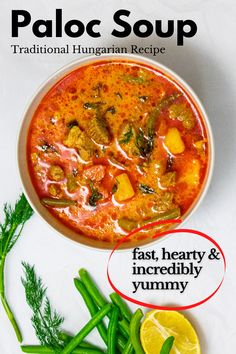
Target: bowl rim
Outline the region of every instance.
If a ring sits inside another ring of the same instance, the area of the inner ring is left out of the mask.
[[[190,97],[193,101],[201,115],[208,139],[208,160],[207,173],[200,191],[196,199],[191,206],[189,211],[180,224],[176,224],[173,228],[181,228],[197,210],[207,194],[212,178],[214,168],[215,158],[214,138],[208,115],[200,99],[190,85],[178,74],[173,70],[169,68],[165,65],[159,62],[141,55],[131,54],[107,54],[99,56],[90,55],[75,59],[66,64],[53,73],[47,78],[41,84],[31,97],[26,105],[19,123],[16,145],[16,155],[18,168],[17,170],[24,193],[32,208],[51,229],[65,239],[78,245],[94,251],[111,252],[117,243],[111,243],[90,239],[90,244],[75,239],[65,234],[56,227],[48,220],[43,215],[29,194],[22,169],[23,167],[21,162],[22,158],[21,154],[22,136],[24,132],[24,125],[30,110],[37,99],[39,103],[48,91],[59,81],[64,77],[76,69],[96,62],[114,60],[124,60],[133,62],[139,64],[147,65],[155,70],[159,70],[179,85]],[[158,243],[170,236],[170,234],[160,239],[156,238],[155,240],[149,239],[145,240],[136,245],[144,248]],[[118,252],[128,251],[136,246],[126,243],[124,248],[119,248]],[[71,231],[69,227],[65,226],[62,222],[58,221],[56,224]],[[55,221],[56,217],[47,211],[48,217]],[[32,114],[27,127],[27,136],[30,123],[32,119]],[[96,245],[92,246],[92,242],[100,243],[101,247]],[[31,181],[33,192],[37,194]],[[27,167],[28,176],[30,174]],[[27,145],[25,141],[25,146]],[[27,160],[25,155],[25,160]]]

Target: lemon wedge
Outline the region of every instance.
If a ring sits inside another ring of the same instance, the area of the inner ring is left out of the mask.
[[[143,348],[146,354],[156,354],[160,353],[163,344],[166,339],[170,336],[175,336],[174,344],[169,354],[200,354],[201,352],[199,340],[194,328],[188,320],[180,313],[176,311],[164,311],[154,310],[147,313],[143,322],[141,326],[140,335]]]

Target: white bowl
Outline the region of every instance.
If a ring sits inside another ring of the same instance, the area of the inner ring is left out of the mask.
[[[27,142],[28,130],[34,113],[40,102],[45,95],[52,87],[56,83],[65,76],[79,67],[87,65],[90,63],[107,60],[129,60],[136,63],[145,64],[154,68],[162,72],[178,84],[190,97],[198,109],[201,115],[206,129],[208,141],[208,151],[209,151],[207,172],[199,194],[192,206],[182,218],[184,222],[196,211],[205,196],[211,180],[214,162],[214,146],[212,132],[206,112],[202,104],[190,86],[180,77],[174,72],[165,66],[150,59],[135,55],[127,54],[121,55],[106,55],[98,57],[88,57],[77,60],[65,66],[50,77],[47,81],[42,84],[31,100],[24,114],[18,138],[17,152],[19,171],[25,195],[33,208],[43,219],[59,233],[81,244],[87,246],[100,249],[112,249],[114,244],[91,239],[77,233],[65,225],[57,219],[41,204],[38,196],[32,183],[28,168],[27,159]],[[134,247],[137,243],[130,242],[123,244],[123,249]],[[138,246],[154,242],[159,242],[148,239],[139,242]]]

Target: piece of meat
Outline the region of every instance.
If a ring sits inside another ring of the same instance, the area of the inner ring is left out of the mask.
[[[102,180],[103,179],[105,175],[106,167],[103,165],[95,165],[85,170],[83,174],[86,178],[91,180],[94,181],[98,182]]]
[[[68,135],[67,137],[64,141],[65,146],[69,147],[70,148],[74,148],[78,149],[79,154],[83,160],[88,161],[93,156],[94,152],[94,145],[92,141],[90,139],[85,132],[84,132],[77,126],[73,126],[70,130]]]
[[[98,144],[107,145],[110,143],[111,139],[111,138],[107,125],[105,118],[101,115],[97,114],[96,116],[92,117],[89,123],[88,124],[88,129],[87,131],[89,136]]]

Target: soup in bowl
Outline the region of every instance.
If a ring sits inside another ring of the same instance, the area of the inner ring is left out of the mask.
[[[172,219],[186,219],[202,198],[209,180],[213,158],[213,150],[211,133],[205,111],[193,92],[183,81],[165,67],[150,60],[131,56],[120,56],[97,59],[87,59],[73,64],[53,76],[40,90],[33,100],[25,115],[19,139],[19,166],[24,187],[29,198],[36,210],[55,228],[63,234],[81,243],[99,248],[112,248],[116,242],[133,230],[151,222]],[[141,230],[123,244],[125,248],[149,242],[155,230]],[[162,230],[168,227],[164,225],[158,229]]]

